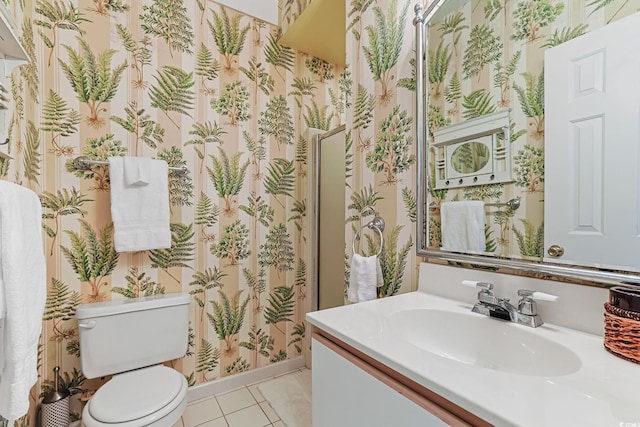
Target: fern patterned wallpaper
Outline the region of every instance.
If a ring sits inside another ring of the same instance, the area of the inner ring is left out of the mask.
[[[358,229],[373,217],[361,218],[360,213],[364,207],[371,206],[385,219],[384,246],[380,259],[385,285],[378,290],[379,298],[411,290],[411,284],[416,282],[418,261],[414,253],[416,211],[414,129],[414,92],[415,78],[412,64],[414,37],[413,20],[413,3],[403,0],[353,0],[347,3],[347,70],[353,77],[346,116],[347,128],[346,136],[348,149],[347,164],[348,185],[347,189],[346,236],[348,251],[346,256],[350,261],[351,251],[350,242]],[[373,234],[365,233],[364,247],[371,253],[377,252],[378,239]],[[349,261],[347,261],[347,280],[349,273]]]
[[[435,129],[506,108],[511,108],[511,143],[513,183],[470,187],[463,189],[433,190],[430,197],[438,206],[441,202],[464,199],[491,202],[504,202],[513,198],[521,198],[521,207],[516,211],[505,208],[487,210],[486,251],[502,256],[542,258],[544,247],[543,199],[544,183],[544,86],[543,63],[545,50],[638,11],[640,7],[637,1],[610,0],[581,1],[528,0],[524,1],[504,0],[468,1],[439,22],[432,23],[429,32],[429,56],[430,104],[428,116],[430,129]],[[440,247],[440,226],[439,209],[430,216],[430,246]]]
[[[341,70],[275,44],[278,29],[208,1],[150,0],[126,2],[118,0],[23,0],[10,2],[31,62],[13,73],[11,84],[15,107],[10,123],[10,154],[16,159],[0,164],[1,177],[33,189],[42,198],[48,260],[48,293],[40,358],[40,379],[32,393],[32,412],[17,424],[35,425],[35,407],[42,393],[51,389],[54,366],[60,365],[64,383],[80,396],[100,385],[99,381],[86,381],[80,370],[77,323],[72,316],[78,303],[184,291],[193,295],[188,356],[172,363],[193,385],[301,355],[305,335],[307,207],[306,181],[307,127],[330,129],[342,122]],[[172,166],[186,165],[191,172],[187,178],[170,175],[172,248],[120,255],[113,250],[108,170],[100,165],[87,172],[74,169],[72,158],[82,154],[98,161],[117,154],[165,159]]]
[[[385,281],[380,297],[411,290],[419,260],[412,253],[415,237],[414,87],[412,3],[404,0],[351,0],[347,2],[347,67],[343,70],[275,44],[278,29],[223,8],[208,0],[159,0],[15,0],[9,1],[32,61],[13,73],[11,85],[15,108],[10,123],[12,161],[0,163],[0,177],[29,187],[40,194],[44,206],[49,285],[40,360],[40,380],[32,392],[33,410],[40,394],[50,389],[53,366],[61,365],[65,384],[81,395],[101,384],[85,380],[79,369],[77,327],[72,315],[78,303],[153,294],[157,292],[190,292],[193,298],[189,355],[173,363],[193,385],[300,355],[305,330],[307,209],[306,179],[308,142],[303,136],[307,127],[329,129],[346,122],[347,145],[346,249],[356,230],[371,217],[360,218],[361,209],[370,205],[386,219],[385,246],[381,259]],[[480,0],[451,27],[439,54],[432,44],[433,55],[450,56],[429,120],[434,127],[461,119],[473,92],[488,93],[491,106],[506,102],[515,110],[515,129],[524,132],[514,143],[515,153],[533,166],[541,160],[542,130],[536,127],[537,116],[526,117],[516,87],[522,88],[527,102],[534,102],[541,68],[543,45],[598,26],[636,10],[631,2],[600,0],[585,8],[583,0],[555,3],[548,0],[508,1]],[[108,172],[103,166],[87,172],[75,170],[70,160],[80,153],[101,161],[112,155],[137,155],[166,159],[172,166],[187,165],[191,172],[187,179],[171,175],[172,249],[117,255],[112,248]],[[537,227],[541,226],[541,186],[532,167],[531,177],[500,190],[478,188],[477,197],[490,200],[522,196],[526,205],[518,211]],[[463,76],[465,49],[491,35],[495,48],[476,65],[480,73]],[[535,11],[539,3],[551,15],[531,27],[512,25]],[[280,5],[290,5],[289,24],[310,2],[281,0]],[[345,276],[348,281],[350,250],[345,250]],[[435,194],[440,200],[474,196]],[[34,423],[34,410],[17,425]],[[520,217],[509,218],[507,232]],[[376,241],[364,242],[375,252]]]
[[[329,87],[330,99],[336,114],[346,114],[346,177],[345,290],[349,281],[352,238],[359,228],[374,217],[370,211],[363,217],[361,213],[365,207],[370,206],[385,219],[384,246],[380,259],[385,285],[379,289],[378,296],[383,297],[410,290],[417,276],[417,259],[412,254],[416,218],[414,132],[414,88],[413,45],[412,8],[409,0],[352,0],[345,2],[347,17],[347,67],[338,79],[339,94]],[[290,25],[310,4],[311,0],[280,0],[280,17],[284,27]],[[375,234],[366,233],[360,245],[366,253],[378,253],[379,241]],[[329,64],[317,58],[311,58],[309,68],[330,71],[326,76],[333,77]]]
[[[279,10],[278,9],[279,23],[284,34],[290,26],[291,26],[310,4],[312,0],[278,0],[278,4]]]

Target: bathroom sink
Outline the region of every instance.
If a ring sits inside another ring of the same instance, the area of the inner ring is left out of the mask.
[[[536,333],[535,329],[528,330],[523,326],[475,314],[433,309],[409,309],[390,314],[389,319],[391,329],[398,332],[401,338],[414,346],[441,357],[465,364],[493,370],[529,376],[556,376],[567,375],[577,371],[581,365],[580,358],[571,350]]]

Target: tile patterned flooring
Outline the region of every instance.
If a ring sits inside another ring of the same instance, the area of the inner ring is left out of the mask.
[[[260,382],[248,385],[232,391],[195,401],[189,403],[182,418],[172,427],[282,427],[286,427],[258,389],[258,385],[272,380],[272,378]]]

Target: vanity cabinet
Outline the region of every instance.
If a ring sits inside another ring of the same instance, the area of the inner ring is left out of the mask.
[[[379,427],[397,426],[410,427],[474,426],[490,426],[486,422],[442,397],[376,361],[327,333],[316,328],[312,337],[312,418],[314,427],[356,426]]]

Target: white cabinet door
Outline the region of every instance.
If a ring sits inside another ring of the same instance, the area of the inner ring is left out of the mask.
[[[545,261],[640,271],[639,163],[640,127],[640,12],[545,51],[545,252]],[[552,244],[564,248],[564,255],[552,258],[547,251]]]
[[[313,338],[312,343],[313,364],[312,373],[312,411],[313,427],[335,427],[340,426],[365,427],[388,427],[392,426],[413,427],[444,427],[448,425],[421,407],[342,357],[318,341]]]

